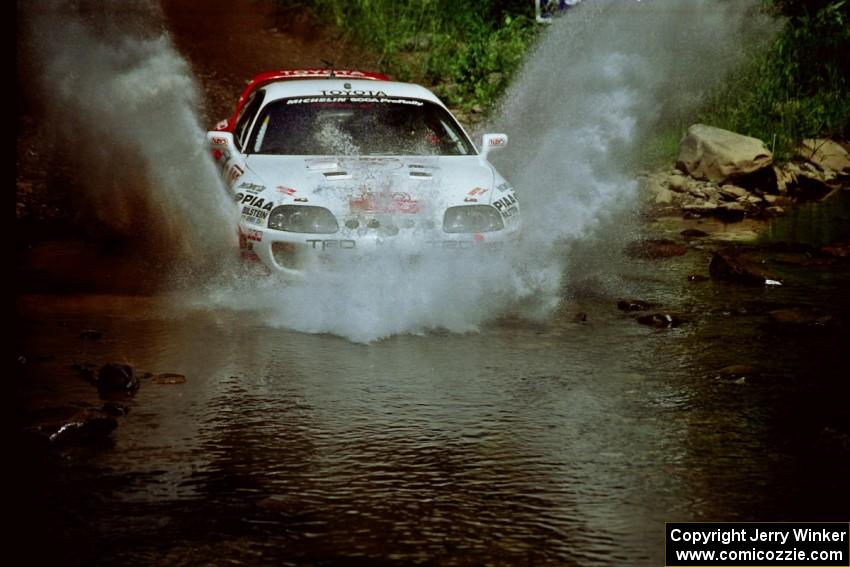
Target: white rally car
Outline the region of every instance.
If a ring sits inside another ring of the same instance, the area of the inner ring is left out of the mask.
[[[480,153],[460,125],[435,95],[419,85],[391,81],[385,76],[358,70],[276,70],[256,76],[245,90],[232,117],[219,123],[206,139],[241,215],[239,223],[240,245],[243,257],[261,262],[271,271],[298,275],[322,259],[393,249],[414,255],[428,249],[481,249],[500,246],[519,238],[519,204],[514,190],[486,159],[490,151],[507,145],[505,134],[484,134]]]

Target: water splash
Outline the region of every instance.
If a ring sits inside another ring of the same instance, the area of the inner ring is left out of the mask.
[[[76,174],[74,201],[83,219],[108,228],[111,234],[126,235],[156,248],[147,254],[165,254],[172,262],[172,267],[201,267],[236,246],[234,213],[204,144],[204,133],[197,119],[200,95],[187,62],[177,53],[167,33],[162,30],[158,4],[147,1],[111,1],[97,5],[53,0],[25,6],[29,25],[29,42],[46,120],[62,160],[71,164]]]
[[[222,264],[222,258],[235,257],[234,218],[204,147],[197,118],[198,94],[188,67],[161,28],[161,15],[156,5],[144,1],[111,3],[103,10],[113,16],[91,22],[59,0],[43,3],[33,19],[51,120],[62,125],[86,176],[86,191],[100,222],[138,228],[140,216],[151,223],[146,228],[180,252],[173,265],[208,263],[218,269],[218,276],[193,295],[190,306],[256,312],[267,324],[313,333],[330,333],[365,343],[392,335],[437,330],[473,332],[488,321],[511,313],[543,319],[562,301],[564,283],[581,276],[576,264],[610,274],[620,238],[630,230],[629,215],[636,203],[635,170],[640,147],[662,119],[690,108],[741,59],[744,23],[756,28],[751,1],[693,0],[688,2],[604,0],[580,3],[547,29],[486,130],[508,132],[512,141],[505,152],[494,155],[494,162],[519,191],[525,228],[524,238],[514,251],[469,257],[426,253],[414,261],[389,251],[371,262],[321,267],[309,273],[303,282],[283,282],[274,277],[249,278]],[[134,16],[118,26],[115,13]]]

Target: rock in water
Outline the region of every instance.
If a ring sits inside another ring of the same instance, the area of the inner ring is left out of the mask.
[[[768,275],[759,263],[749,258],[741,251],[734,248],[725,248],[714,253],[709,266],[709,272],[712,278],[753,285],[765,285],[766,281],[778,279]]]
[[[628,299],[627,301],[626,299],[618,301],[617,305],[618,309],[625,311],[640,311],[647,310],[652,306],[648,302],[640,300]]]
[[[850,175],[850,155],[842,146],[835,142],[827,139],[805,139],[801,147],[797,149],[798,155],[823,170],[831,170],[840,175]]]
[[[661,313],[641,316],[637,318],[638,323],[658,328],[676,327],[682,324],[683,320],[674,315]]]
[[[134,393],[139,387],[139,381],[132,366],[124,364],[112,363],[107,363],[99,371],[97,382],[97,386],[100,393],[110,393],[117,392]]]
[[[690,127],[680,144],[680,150],[676,166],[697,179],[712,181],[719,184],[723,184],[772,166],[772,154],[761,140],[703,124],[695,124]]]
[[[632,257],[646,259],[658,259],[684,255],[686,252],[686,248],[672,240],[666,239],[649,239],[632,242],[626,248],[626,253]]]

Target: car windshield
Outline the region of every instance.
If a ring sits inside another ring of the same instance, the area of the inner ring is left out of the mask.
[[[390,97],[370,98],[344,97],[300,97],[277,100],[268,104],[260,111],[245,153],[288,155],[472,155],[475,151],[468,139],[445,109],[433,103],[416,99]]]

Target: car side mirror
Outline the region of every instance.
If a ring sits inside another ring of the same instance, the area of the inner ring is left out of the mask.
[[[488,155],[491,151],[503,148],[508,144],[508,137],[506,134],[498,133],[489,133],[482,136],[482,150],[480,155],[482,159],[486,159]]]
[[[232,132],[213,131],[209,131],[206,136],[209,147],[216,162],[221,163],[223,157],[225,161],[238,152],[237,151]]]

